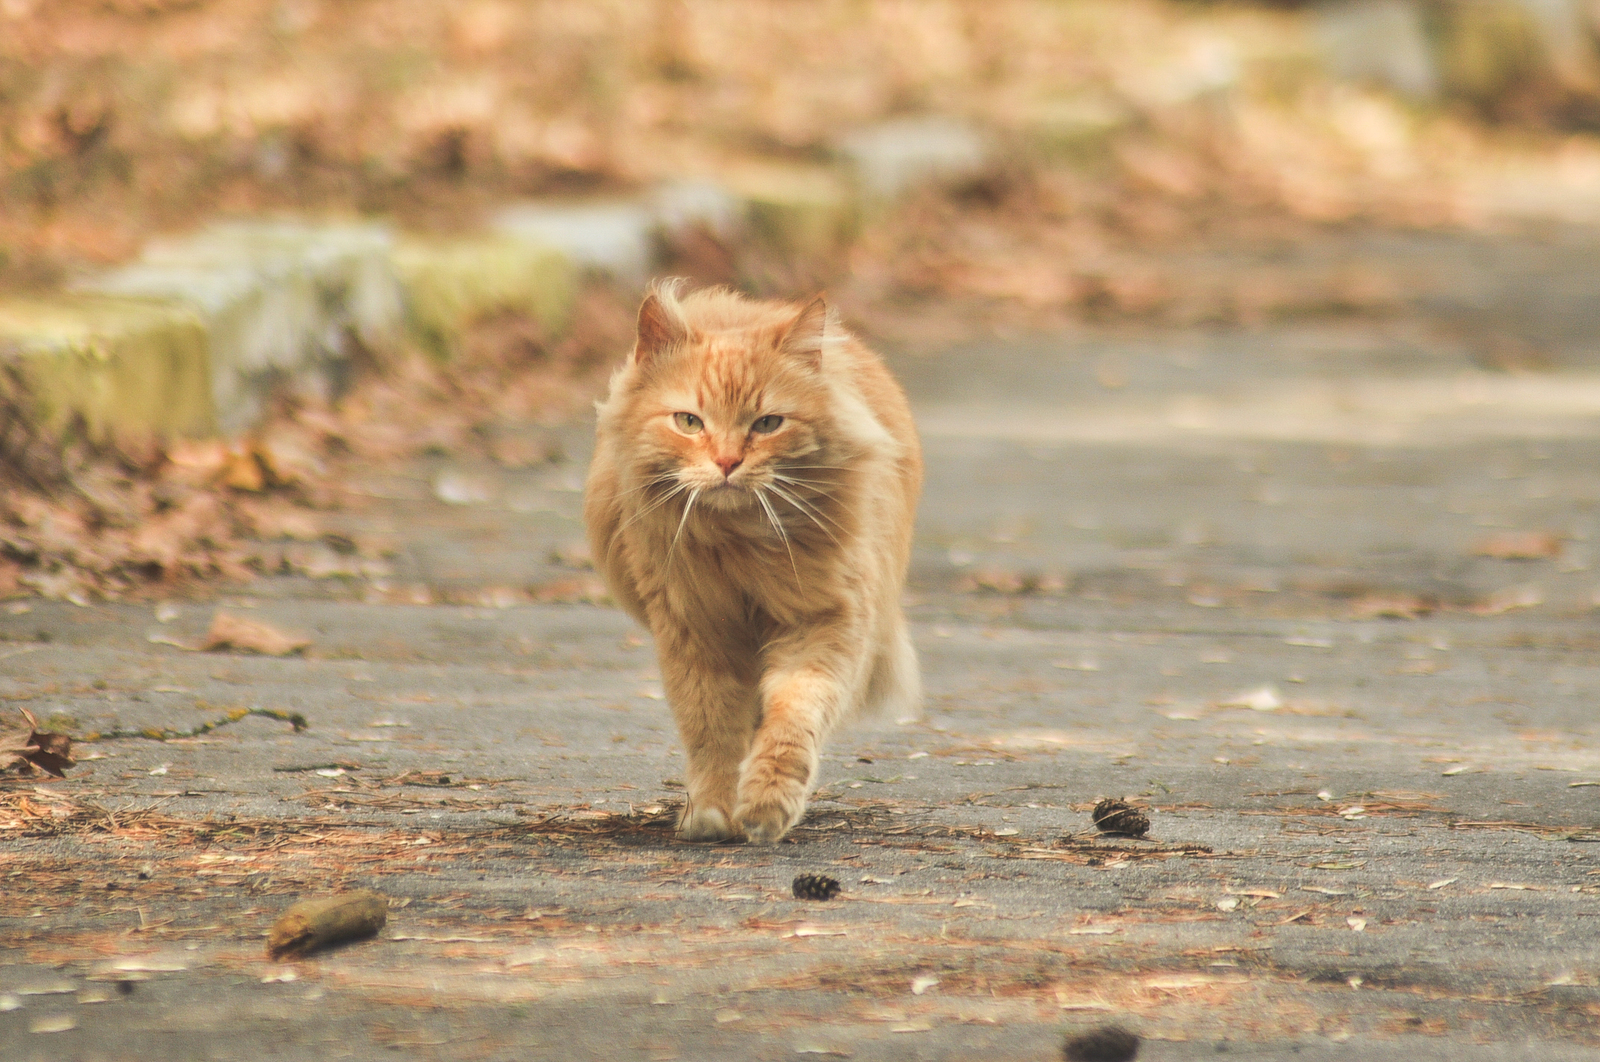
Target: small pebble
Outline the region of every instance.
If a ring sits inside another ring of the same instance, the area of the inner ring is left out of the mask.
[[[1118,1026],[1106,1025],[1068,1039],[1064,1046],[1064,1057],[1067,1062],[1130,1062],[1137,1057],[1140,1041],[1138,1036]]]

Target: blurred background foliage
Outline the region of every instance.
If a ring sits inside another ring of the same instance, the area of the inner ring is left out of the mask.
[[[336,0],[0,0],[0,282],[11,288],[48,285],[90,264],[127,259],[151,232],[183,227],[208,214],[282,210],[382,213],[422,227],[468,228],[488,205],[515,196],[620,192],[669,176],[711,175],[752,160],[826,161],[842,131],[891,116],[937,113],[967,119],[1000,138],[1013,169],[1057,174],[1038,209],[1105,217],[1160,234],[1202,222],[1221,204],[1329,221],[1363,217],[1422,224],[1469,222],[1515,193],[1507,182],[1538,159],[1575,201],[1600,180],[1600,152],[1586,135],[1600,126],[1599,4],[1589,0],[1329,0],[1320,4],[1094,0]],[[1106,190],[1141,190],[1137,212]],[[1565,193],[1522,193],[1546,207]]]
[[[1141,0],[0,0],[0,296],[53,292],[219,217],[381,218],[414,248],[472,239],[512,200],[602,198],[627,208],[667,181],[699,181],[791,209],[769,227],[753,208],[741,225],[657,232],[655,268],[785,298],[821,288],[876,343],[934,351],[968,336],[1105,321],[1240,325],[1327,314],[1398,314],[1428,290],[1430,273],[1362,250],[1363,229],[1600,223],[1600,0],[1323,0],[1317,3]],[[548,461],[548,445],[527,431],[585,408],[630,339],[639,278],[587,275],[564,329],[514,309],[463,321],[450,356],[349,346],[355,371],[337,393],[295,390],[238,439],[96,441],[85,431],[32,423],[14,364],[0,378],[0,591],[87,600],[190,579],[282,571],[353,579],[383,551],[324,535],[312,514],[339,506],[338,470],[367,462],[471,456],[514,468]],[[985,142],[981,167],[875,199],[850,161],[852,136],[902,119],[941,122]],[[1500,323],[1463,338],[1491,369],[1547,365],[1538,347]],[[1126,381],[1110,362],[1095,377],[1108,390]]]

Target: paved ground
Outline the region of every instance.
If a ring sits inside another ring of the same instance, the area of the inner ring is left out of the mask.
[[[1399,315],[1221,330],[1087,332],[895,356],[919,408],[930,468],[911,603],[930,696],[924,725],[864,724],[833,744],[813,811],[789,843],[771,849],[676,844],[669,832],[681,766],[648,643],[617,611],[581,602],[589,575],[572,565],[587,428],[528,429],[568,458],[518,473],[436,461],[357,476],[338,528],[395,545],[390,572],[371,578],[281,579],[162,607],[36,605],[0,612],[0,697],[83,730],[190,729],[240,706],[304,713],[309,729],[254,715],[189,740],[105,739],[65,782],[0,791],[0,1047],[7,1059],[389,1057],[523,1059],[1050,1059],[1066,1031],[1114,1020],[1146,1036],[1143,1058],[1566,1060],[1600,1056],[1600,771],[1595,550],[1600,381],[1590,304],[1600,256],[1572,234],[1499,240],[1350,235],[1317,252],[1383,261],[1425,277],[1425,297]],[[294,964],[266,961],[261,938],[293,897],[370,886],[394,899],[382,937]],[[312,650],[288,659],[187,652],[219,608],[309,633]],[[1093,839],[1087,809],[1108,794],[1150,805],[1151,841]],[[845,892],[830,904],[791,899],[797,872],[833,874]],[[1509,349],[1538,371],[1498,371]]]

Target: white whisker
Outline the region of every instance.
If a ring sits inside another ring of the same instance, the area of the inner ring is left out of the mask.
[[[657,510],[679,494],[688,489],[688,484],[680,483],[650,505],[636,513],[618,528],[618,534],[634,523]]]
[[[772,473],[772,478],[776,480],[794,485],[821,496],[833,499],[833,494],[817,485],[815,481],[789,476],[779,473]]]
[[[798,502],[802,502],[807,508],[842,532],[848,530],[828,513],[825,508],[818,504],[813,499],[802,498],[796,493],[792,491],[790,493]]]
[[[676,474],[672,472],[666,472],[658,475],[640,485],[621,492],[616,496],[619,498],[624,497],[666,482],[671,482],[676,478]]]
[[[837,527],[840,526],[823,512],[815,511],[795,495],[772,483],[768,488],[780,498],[788,502],[814,523],[837,545],[843,545],[829,528],[818,519],[819,514]]]
[[[676,545],[683,532],[687,519],[702,488],[697,487],[691,490],[678,526],[669,547],[668,563],[669,567],[674,559]]]
[[[791,561],[791,565],[796,580],[797,590],[803,590],[798,573],[797,565],[787,533],[783,527],[764,492],[758,487],[754,493],[756,498],[782,540]]]

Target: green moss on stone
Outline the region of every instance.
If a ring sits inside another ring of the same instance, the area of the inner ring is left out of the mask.
[[[854,238],[860,223],[859,201],[848,183],[835,170],[817,166],[774,164],[752,164],[733,168],[726,176],[727,187],[744,205],[746,220],[753,235],[782,252],[807,255],[825,255],[836,251]]]
[[[461,335],[475,322],[500,312],[526,313],[554,335],[566,329],[575,293],[574,268],[560,252],[528,241],[498,236],[449,239],[408,238],[397,243],[393,260],[403,288],[409,326],[417,340],[437,357],[451,357],[457,350]]]
[[[103,440],[122,434],[202,435],[215,431],[206,330],[198,314],[188,309],[145,301],[86,295],[0,300],[0,360],[17,369],[39,425],[48,430],[64,430],[79,416],[92,439]]]

